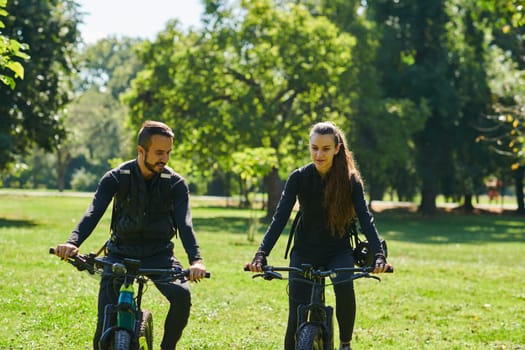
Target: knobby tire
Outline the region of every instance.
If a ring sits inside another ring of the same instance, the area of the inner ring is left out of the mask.
[[[139,332],[139,350],[153,350],[153,318],[151,312],[143,309],[142,314],[142,319]]]
[[[323,333],[322,327],[320,325],[312,324],[306,324],[299,328],[296,335],[296,350],[324,350]]]
[[[131,350],[131,336],[129,332],[125,330],[116,330],[114,334],[114,345],[113,349],[116,350]]]

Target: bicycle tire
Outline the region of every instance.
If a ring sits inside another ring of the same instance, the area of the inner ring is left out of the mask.
[[[324,343],[323,330],[321,326],[313,323],[303,324],[297,331],[296,338],[296,350],[324,350]]]
[[[147,310],[142,310],[142,318],[140,326],[138,344],[139,342],[139,350],[153,350],[153,317],[151,312]]]
[[[116,330],[113,336],[113,340],[114,338],[113,344],[110,344],[110,349],[117,350],[131,350],[131,336],[129,332],[125,330]]]

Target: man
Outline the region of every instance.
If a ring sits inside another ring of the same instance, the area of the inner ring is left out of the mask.
[[[110,202],[114,199],[111,227],[112,234],[107,246],[108,259],[120,260],[124,258],[140,259],[144,268],[158,268],[181,267],[181,264],[174,254],[174,245],[171,240],[178,231],[190,264],[190,281],[197,281],[204,277],[206,270],[200,254],[193,227],[189,203],[189,190],[185,180],[166,165],[169,159],[173,144],[174,133],[166,124],[154,121],[146,121],[138,133],[137,158],[124,163],[106,173],[101,179],[91,204],[66,243],[56,246],[56,255],[64,259],[77,254],[80,246],[93,231],[106,210]],[[163,339],[161,345],[161,350],[173,350],[180,338],[189,318],[191,299],[188,283],[177,282],[156,284],[157,289],[170,301],[170,306],[165,322]],[[105,305],[117,303],[119,284],[115,285],[112,276],[105,276],[101,279],[98,302],[98,322],[93,344],[95,350],[99,349],[99,340],[102,332]]]

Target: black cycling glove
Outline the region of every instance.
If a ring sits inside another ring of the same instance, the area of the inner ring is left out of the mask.
[[[387,264],[386,258],[383,253],[378,253],[376,254],[375,255],[375,266],[383,266]]]
[[[262,266],[266,266],[267,265],[267,261],[265,252],[263,251],[257,251],[252,261],[253,266],[258,264]]]

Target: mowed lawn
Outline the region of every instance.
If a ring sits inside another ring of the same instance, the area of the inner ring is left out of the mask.
[[[389,260],[395,267],[395,274],[382,276],[382,283],[371,280],[356,280],[358,309],[353,345],[354,350],[369,349],[525,349],[525,218],[511,214],[462,215],[455,213],[440,213],[429,219],[404,210],[389,210],[375,214],[377,227],[389,244]],[[0,193],[0,272],[3,280],[0,286],[0,302],[1,312],[0,349],[90,349],[96,314],[97,280],[48,254],[49,247],[64,242],[91,200],[89,196],[4,194]],[[194,222],[203,256],[213,278],[192,286],[193,298],[192,314],[178,349],[281,349],[287,314],[287,281],[253,280],[250,274],[242,271],[243,264],[251,259],[264,232],[265,224],[260,224],[254,241],[249,241],[247,234],[254,211],[225,207],[224,202],[193,200]],[[153,312],[155,332],[154,350],[159,348],[167,303],[152,285],[145,294],[143,306]],[[108,236],[109,211],[96,230],[81,248],[83,252],[96,251]],[[269,258],[271,265],[287,264],[283,258],[288,232],[286,230]],[[187,260],[180,241],[176,239],[176,253],[186,265]],[[333,305],[333,291],[328,287],[327,301]],[[265,214],[257,210],[256,215],[261,217]]]

